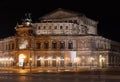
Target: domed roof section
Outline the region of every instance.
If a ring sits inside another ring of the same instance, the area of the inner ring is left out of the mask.
[[[60,9],[57,9],[52,12],[41,17],[39,18],[42,19],[58,19],[67,18],[79,16],[83,16],[83,14],[72,11],[64,9],[58,8]]]

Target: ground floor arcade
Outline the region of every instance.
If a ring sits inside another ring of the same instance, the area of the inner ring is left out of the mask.
[[[0,58],[0,67],[29,67],[29,66],[36,67],[64,67],[62,68],[67,67],[75,68],[73,67],[82,68],[88,68],[92,67],[101,68],[108,67],[119,66],[120,64],[120,56],[118,55],[114,55],[111,53],[104,51],[105,52],[101,52],[93,51],[95,52],[87,51],[41,51],[35,52],[31,51],[27,52],[29,51],[24,51],[24,54],[22,51],[18,53],[15,54],[17,55],[8,56],[4,56]],[[17,57],[14,57],[15,56]]]

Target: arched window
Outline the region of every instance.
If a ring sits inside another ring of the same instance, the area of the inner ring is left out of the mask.
[[[14,43],[12,43],[12,51],[14,48]]]
[[[37,43],[36,44],[36,49],[40,49],[41,45],[41,43],[39,42]]]
[[[66,26],[66,29],[68,29],[68,26]]]
[[[69,41],[68,44],[68,49],[73,49],[73,45],[72,41]]]
[[[48,56],[45,56],[44,59],[45,68],[46,67],[50,66],[49,65],[48,58]]]
[[[57,26],[55,26],[54,29],[57,29]]]
[[[40,25],[38,28],[39,29],[41,29]]]
[[[54,41],[52,43],[52,49],[57,49],[57,43],[58,42]]]
[[[65,47],[65,42],[64,41],[60,41],[60,49],[64,49]]]
[[[63,29],[62,25],[61,27],[60,25],[60,29]]]
[[[49,48],[49,43],[48,42],[44,42],[44,48],[47,49]]]
[[[43,29],[46,29],[46,27],[45,25]]]
[[[64,66],[64,56],[60,56],[60,66]]]

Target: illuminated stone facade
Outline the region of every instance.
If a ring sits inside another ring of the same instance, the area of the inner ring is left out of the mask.
[[[98,22],[95,21],[88,18],[83,14],[78,13],[71,11],[60,9],[59,9],[44,16],[39,19],[41,21],[34,23],[32,23],[32,21],[30,17],[30,15],[26,15],[26,17],[22,24],[17,24],[15,28],[16,30],[16,35],[11,37],[5,38],[0,40],[0,66],[5,67],[17,66],[21,67],[25,66],[26,67],[30,65],[34,66],[35,67],[55,67],[57,66],[61,68],[73,68],[77,66],[77,69],[84,68],[88,68],[92,67],[97,68],[119,66],[120,64],[120,43],[110,40],[98,35],[97,32],[97,26]]]

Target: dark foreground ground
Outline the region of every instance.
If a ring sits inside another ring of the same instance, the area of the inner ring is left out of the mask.
[[[39,74],[1,74],[0,77],[0,82],[120,82],[120,76],[118,75],[107,75],[103,74],[101,75],[85,74],[84,75],[77,73],[71,73],[67,74],[63,73],[54,73],[56,74],[51,73],[47,73],[45,74],[41,73]]]
[[[70,72],[69,70],[64,71],[58,70],[50,70],[43,68],[45,69],[31,69],[33,70],[27,69],[16,69],[10,68],[12,69],[0,69],[0,82],[120,82],[120,72],[119,68],[103,69],[95,69],[87,70],[83,69],[79,70],[74,70]]]

